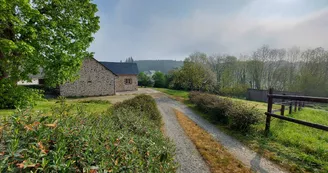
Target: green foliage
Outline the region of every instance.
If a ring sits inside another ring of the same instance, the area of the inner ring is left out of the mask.
[[[15,0],[5,1],[1,0],[0,3],[0,61],[0,85],[11,83],[13,84],[20,80],[29,80],[29,74],[38,74],[41,67],[46,77],[46,83],[51,86],[54,86],[76,79],[83,59],[89,56],[88,48],[93,40],[92,34],[96,32],[99,28],[99,18],[95,15],[98,7],[89,0],[72,0],[68,1],[64,0],[55,0],[51,1],[35,0],[29,1]],[[9,90],[15,90],[16,85],[11,85]],[[16,106],[9,103],[4,103],[10,106]],[[21,90],[17,88],[17,93]],[[9,95],[4,97],[10,97]]]
[[[110,101],[106,100],[82,100],[78,102],[81,103],[87,103],[102,104],[110,104]]]
[[[8,84],[4,84],[0,85],[0,109],[8,109],[21,108],[25,108],[29,106],[34,106],[37,100],[42,100],[43,92],[42,90],[34,89],[27,88],[22,86],[13,87],[12,85]]]
[[[247,132],[250,130],[251,126],[259,122],[261,114],[255,107],[250,107],[245,104],[239,103],[233,103],[232,107],[227,111],[227,115],[229,118],[229,127],[234,130],[237,130],[241,132]]]
[[[161,123],[161,117],[160,113],[157,108],[155,100],[151,97],[152,96],[141,94],[143,95],[139,95],[129,100],[126,100],[122,102],[115,104],[114,107],[115,109],[122,108],[132,108],[135,110],[142,112],[144,117],[145,116],[149,118],[149,119],[155,122],[155,124],[160,125]]]
[[[154,83],[151,78],[144,73],[145,72],[140,72],[138,75],[138,84],[139,86],[152,87]]]
[[[227,99],[222,99],[217,96],[209,94],[198,92],[190,92],[189,97],[189,101],[190,99],[191,103],[195,104],[198,109],[204,113],[209,115],[212,122],[216,123],[220,122],[224,124],[228,124],[229,122],[228,111],[233,108],[232,107],[232,102]]]
[[[166,83],[166,75],[165,77],[164,73],[157,71],[152,77],[154,81],[154,87],[161,88],[163,88],[167,86]]]
[[[157,90],[165,93],[172,96],[176,97],[180,97],[184,99],[188,99],[189,93],[188,91],[179,90],[175,90],[163,88],[154,88]]]
[[[213,90],[216,83],[216,77],[215,73],[211,70],[209,66],[208,61],[206,54],[197,52],[193,54],[192,54],[187,58],[185,60],[183,66],[179,69],[174,71],[172,80],[170,83],[170,88],[179,89],[179,87],[181,87],[186,90],[208,91],[212,91]]]
[[[248,86],[246,85],[238,85],[231,87],[227,87],[218,89],[217,93],[220,95],[225,96],[235,97],[240,98],[245,98],[247,93]]]
[[[76,75],[84,58],[90,55],[87,50],[90,44],[93,40],[92,34],[96,32],[99,28],[99,18],[95,15],[98,7],[89,0],[82,1],[78,0],[73,0],[67,1],[63,0],[49,1],[38,0],[28,1],[13,0],[9,1],[2,1],[0,7],[1,14],[0,15],[1,20],[0,29],[0,72],[9,76],[5,76],[15,82],[19,80],[29,80],[28,75],[38,73],[41,66],[47,78],[47,83],[54,86],[76,78]]]
[[[204,93],[196,92],[190,92],[189,97],[191,103],[195,104],[197,109],[206,114],[209,115],[210,120],[215,123],[219,122],[228,125],[229,128],[242,132],[246,132],[250,130],[251,125],[258,123],[259,119],[259,111],[253,108],[251,108],[241,103],[235,103],[227,99],[221,98],[218,96]]]
[[[83,107],[71,105],[67,104],[65,99],[61,98],[50,114],[33,114],[27,111],[18,112],[0,123],[0,131],[1,135],[0,142],[1,151],[0,160],[0,172],[34,172],[38,171],[45,172],[111,172],[175,172],[176,165],[173,160],[173,147],[169,141],[163,136],[158,125],[153,121],[149,121],[148,110],[140,111],[138,107],[122,106],[117,105],[115,109],[96,115],[85,111]],[[144,104],[148,104],[149,98],[143,96],[137,98]],[[147,108],[158,109],[151,103],[152,107],[139,104],[140,107]],[[148,101],[141,101],[144,99]]]

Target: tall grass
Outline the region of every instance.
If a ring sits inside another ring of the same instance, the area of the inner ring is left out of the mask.
[[[76,106],[68,104],[62,99],[58,106],[54,107],[49,114],[35,114],[28,111],[23,111],[16,113],[0,122],[1,129],[0,148],[0,168],[1,172],[33,172],[37,171],[48,172],[154,172],[174,172],[176,166],[173,160],[173,146],[167,139],[163,137],[157,122],[149,119],[149,110],[144,110],[136,109],[132,107],[118,106],[103,113],[91,113],[80,106]],[[144,102],[141,104],[148,104],[148,102]]]

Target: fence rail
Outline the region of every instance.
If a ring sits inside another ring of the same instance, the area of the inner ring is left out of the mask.
[[[310,102],[323,103],[328,103],[328,98],[320,97],[300,96],[293,95],[289,95],[273,94],[273,88],[269,89],[269,94],[267,95],[268,99],[268,103],[267,112],[265,112],[266,117],[266,121],[265,134],[268,135],[270,130],[271,117],[272,117],[299,124],[318,129],[326,131],[328,131],[328,126],[318,124],[292,118],[284,116],[285,108],[286,104],[286,102],[289,107],[288,109],[290,115],[292,112],[292,107],[294,103],[294,111],[301,110],[301,108],[305,105],[304,101]],[[280,102],[281,106],[281,109],[276,110],[272,110],[273,104],[273,99],[282,99],[282,102]],[[280,112],[281,115],[273,114],[276,112]],[[292,100],[290,101],[284,102],[286,101],[284,100]]]

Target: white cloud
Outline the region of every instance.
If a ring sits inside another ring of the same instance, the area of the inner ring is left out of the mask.
[[[104,60],[118,61],[132,55],[136,59],[182,59],[194,51],[203,51],[210,54],[215,53],[228,53],[236,55],[243,53],[249,53],[264,44],[279,48],[297,46],[303,48],[316,47],[320,46],[328,49],[328,7],[319,11],[305,12],[302,13],[297,10],[308,7],[305,1],[297,1],[293,0],[285,1],[270,1],[254,0],[239,10],[229,14],[224,14],[203,8],[194,9],[192,13],[186,17],[179,17],[175,18],[164,16],[150,16],[146,26],[141,26],[144,30],[122,22],[124,11],[128,11],[132,7],[125,3],[116,8],[117,17],[113,19],[102,19],[101,25],[102,29],[96,34],[96,41],[91,50],[96,52],[96,58]],[[295,2],[302,2],[296,6]]]

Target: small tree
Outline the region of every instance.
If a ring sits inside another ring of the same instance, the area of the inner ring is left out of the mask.
[[[166,86],[166,78],[164,74],[165,73],[163,73],[159,71],[157,71],[152,77],[154,81],[154,87],[161,88],[167,87]]]
[[[154,83],[153,83],[152,79],[143,72],[140,72],[138,75],[138,85],[141,86],[148,87],[146,86],[150,87],[153,86]]]

